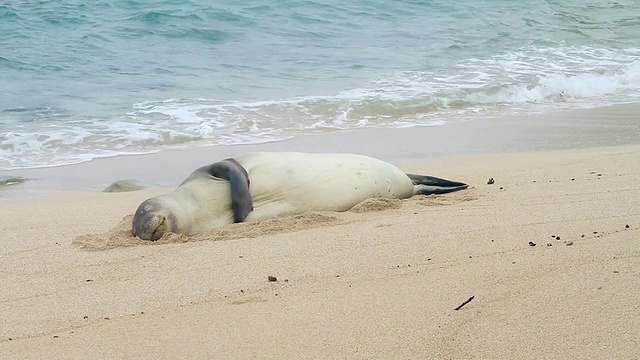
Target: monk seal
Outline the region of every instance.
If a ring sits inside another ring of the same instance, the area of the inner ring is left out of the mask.
[[[363,155],[345,154],[282,152],[255,152],[233,159],[227,159],[197,169],[190,175],[172,192],[148,199],[140,205],[134,215],[131,234],[145,240],[157,240],[168,232],[192,235],[214,228],[237,222],[254,222],[285,215],[299,214],[308,211],[345,211],[369,198],[407,198],[417,194],[441,194],[468,188],[467,184],[424,175],[406,174],[391,164]]]

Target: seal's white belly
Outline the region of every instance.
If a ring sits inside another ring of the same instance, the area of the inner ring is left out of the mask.
[[[237,158],[238,162],[247,170],[250,181],[250,189],[253,200],[254,209],[244,221],[259,221],[277,216],[300,213],[307,211],[346,211],[367,198],[406,198],[413,195],[414,186],[409,178],[400,170],[394,166],[382,161],[364,156],[352,154],[314,154],[286,152],[284,153],[253,153]]]

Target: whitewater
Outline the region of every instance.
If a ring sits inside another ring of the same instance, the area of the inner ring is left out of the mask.
[[[231,4],[220,1],[167,1],[99,0],[90,3],[64,0],[35,2],[9,1],[0,5],[0,169],[30,168],[70,164],[113,155],[146,153],[171,148],[268,142],[309,134],[368,128],[393,128],[419,126],[438,126],[457,121],[477,121],[506,114],[537,113],[640,102],[640,4],[636,1],[474,1],[466,3],[449,1],[357,1],[347,4],[335,0],[270,2],[254,0]]]

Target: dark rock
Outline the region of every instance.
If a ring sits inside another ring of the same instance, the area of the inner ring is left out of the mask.
[[[128,179],[124,180],[119,180],[114,182],[102,191],[104,192],[125,192],[139,190],[145,188],[146,186],[135,180]]]
[[[27,179],[19,176],[0,176],[0,188],[12,185],[15,185],[23,183],[28,180]]]

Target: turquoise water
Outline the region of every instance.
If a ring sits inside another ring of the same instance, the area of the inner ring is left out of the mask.
[[[278,141],[296,135],[368,127],[438,126],[451,121],[476,120],[509,112],[542,113],[562,108],[599,106],[640,101],[640,1],[528,1],[496,0],[446,1],[329,0],[317,1],[271,1],[99,0],[90,2],[70,0],[44,1],[5,1],[0,4],[0,169],[59,165],[119,154],[148,152],[174,147]]]

